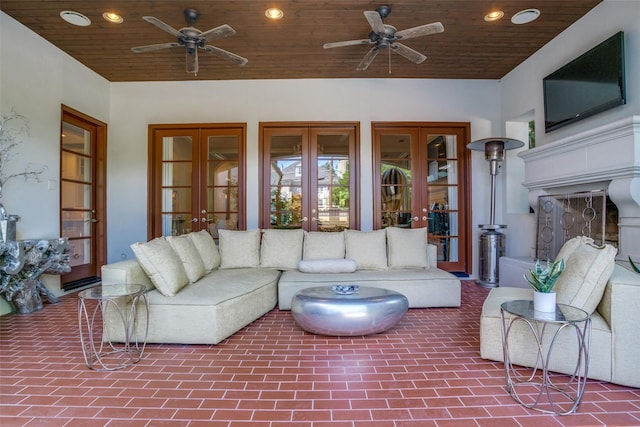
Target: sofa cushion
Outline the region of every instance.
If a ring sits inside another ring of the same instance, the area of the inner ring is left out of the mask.
[[[241,231],[223,230],[219,230],[219,248],[221,260],[220,269],[239,268],[246,268],[259,267],[260,263],[260,230],[254,230]]]
[[[561,249],[556,259],[564,258],[566,267],[556,283],[555,288],[558,303],[567,304],[583,309],[589,314],[593,313],[600,301],[604,292],[606,284],[614,269],[617,249],[610,245],[606,245],[599,247],[593,244],[593,239],[581,236],[568,241]]]
[[[160,293],[166,296],[173,296],[188,283],[189,280],[181,260],[168,241],[160,237],[145,243],[133,243],[131,247],[140,265],[151,280]]]
[[[303,229],[288,230],[278,229],[267,229],[263,231],[260,252],[260,265],[264,268],[273,268],[281,270],[285,270],[296,269],[302,256],[303,238]]]
[[[182,235],[180,236],[168,236],[166,239],[179,257],[182,263],[190,283],[194,283],[204,276],[205,272],[205,269],[203,261],[191,238],[187,235]]]
[[[386,231],[383,229],[379,230],[365,232],[353,230],[345,230],[345,237],[346,257],[355,260],[359,269],[386,270],[387,266],[386,241]]]
[[[429,268],[427,249],[427,228],[406,229],[394,227],[389,227],[385,229],[387,233],[388,257],[388,263],[390,268]]]
[[[353,259],[338,258],[336,259],[323,259],[301,260],[298,264],[298,270],[305,273],[348,273],[356,271],[357,267],[357,263]]]
[[[200,230],[202,231],[189,233],[188,236],[192,241],[199,253],[203,262],[205,273],[207,273],[219,267],[220,263],[220,255],[216,244],[213,238],[209,232],[205,230]]]
[[[304,238],[303,260],[326,259],[337,259],[345,257],[345,237],[344,232],[305,232]]]

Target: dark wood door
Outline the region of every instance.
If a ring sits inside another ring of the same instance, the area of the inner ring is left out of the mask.
[[[466,147],[469,137],[469,125],[465,123],[373,123],[375,167],[376,172],[374,179],[375,228],[397,227],[428,228],[428,241],[438,247],[438,266],[446,270],[471,273],[470,188],[470,157]]]

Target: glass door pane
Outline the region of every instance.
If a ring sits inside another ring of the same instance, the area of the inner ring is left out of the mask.
[[[220,135],[209,135],[206,139],[206,202],[202,203],[201,220],[214,238],[218,238],[218,229],[239,230],[239,135]]]
[[[88,130],[74,124],[63,121],[62,126],[61,159],[61,236],[69,239],[69,243],[73,248],[70,264],[72,268],[91,265],[93,260],[92,241],[94,234],[95,212],[93,190],[92,151],[92,133]]]
[[[380,154],[380,199],[382,228],[393,226],[407,228],[420,226],[419,221],[414,218],[413,211],[418,211],[420,206],[414,206],[413,171],[414,164],[412,158],[413,145],[418,142],[414,132],[402,132],[402,130],[382,133],[379,138]]]
[[[189,135],[182,135],[178,136],[166,136],[161,139],[161,212],[162,236],[179,235],[191,232],[194,218],[193,213],[194,196],[192,187],[193,183],[193,137]]]
[[[304,137],[306,130],[290,134],[275,134],[270,137],[269,142],[270,169],[269,192],[270,202],[269,207],[270,227],[275,228],[301,228],[303,223],[309,219],[303,215],[303,179],[306,171],[303,162],[303,150],[307,150],[306,143],[308,139]]]
[[[459,246],[459,232],[460,226],[459,222],[458,165],[457,153],[458,139],[456,134],[449,134],[427,133],[426,138],[426,153],[429,208],[428,212],[429,220],[428,228],[429,236],[429,242],[438,247],[438,260],[445,262],[456,262],[460,261]]]
[[[316,200],[311,212],[312,218],[311,230],[324,231],[341,231],[349,228],[350,220],[351,194],[350,183],[350,146],[348,133],[328,134],[311,135],[314,142],[316,155]]]

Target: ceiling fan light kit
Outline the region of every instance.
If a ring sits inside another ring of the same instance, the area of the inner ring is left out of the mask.
[[[374,11],[364,11],[364,15],[368,22],[372,30],[366,39],[350,40],[323,44],[324,49],[357,45],[373,45],[357,67],[357,71],[363,71],[367,69],[382,49],[390,49],[414,63],[419,64],[426,60],[426,56],[419,52],[401,43],[399,41],[443,32],[444,28],[440,22],[436,22],[415,27],[399,31],[393,26],[384,23],[384,19],[388,17],[391,11],[390,6],[380,6]]]
[[[198,70],[198,51],[199,49],[241,66],[247,65],[248,59],[214,46],[205,44],[208,42],[236,34],[235,30],[230,26],[225,24],[203,32],[196,28],[194,26],[200,15],[198,11],[194,9],[184,9],[184,17],[188,26],[178,30],[174,28],[155,17],[151,16],[143,16],[144,20],[166,32],[176,37],[176,41],[172,42],[134,47],[132,51],[136,53],[141,53],[170,48],[176,48],[181,47],[185,48],[186,54],[186,67],[187,73],[197,74]]]

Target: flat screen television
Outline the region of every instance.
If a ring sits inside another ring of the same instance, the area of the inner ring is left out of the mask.
[[[545,126],[545,132],[549,132],[577,121],[620,105],[625,104],[624,41],[624,34],[622,30],[543,79]]]

